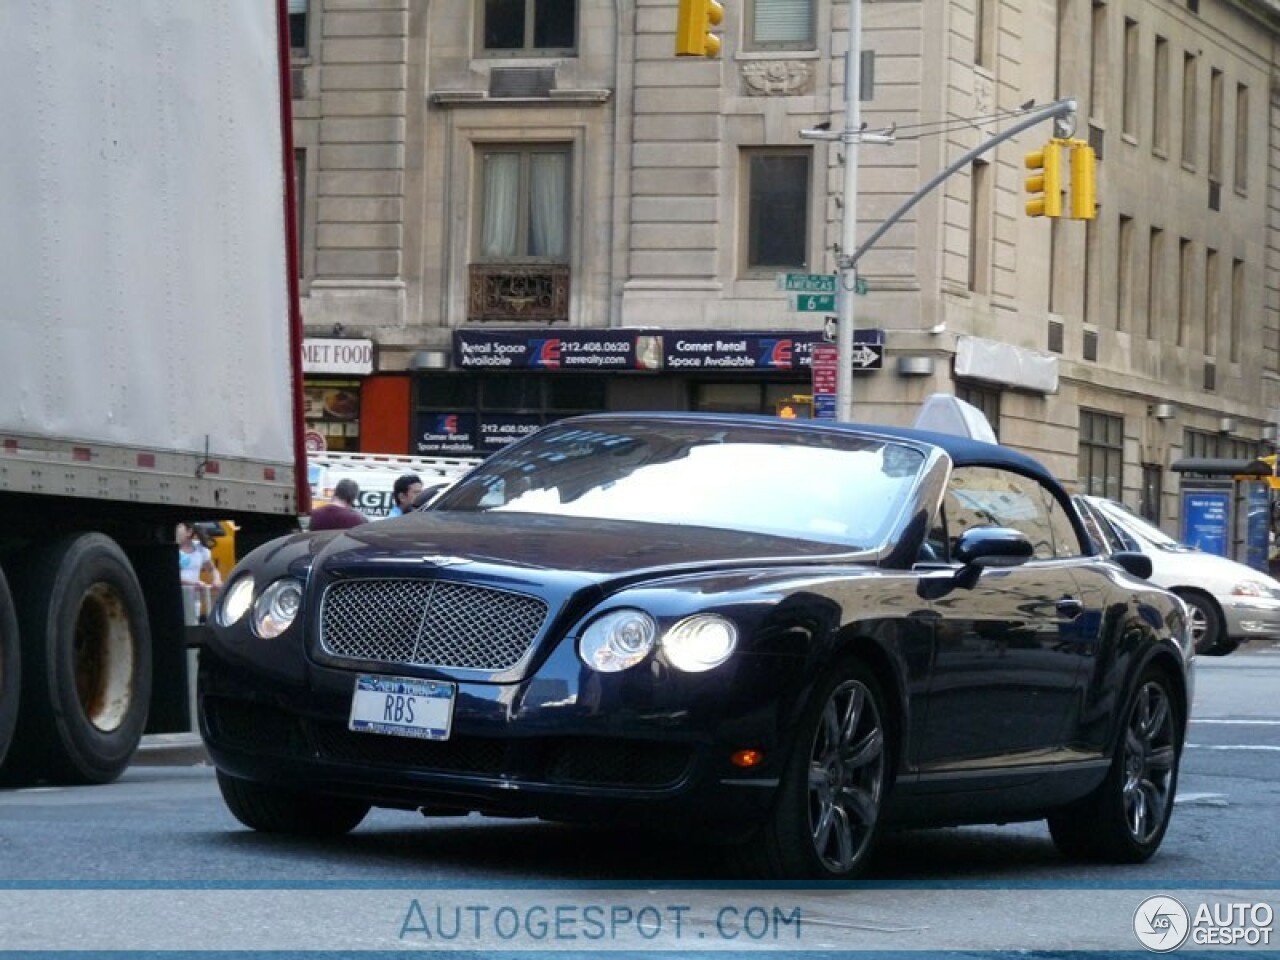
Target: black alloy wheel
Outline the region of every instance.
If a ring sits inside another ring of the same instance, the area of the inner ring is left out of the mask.
[[[1181,707],[1164,672],[1150,667],[1142,676],[1129,707],[1119,743],[1106,779],[1095,791],[1079,803],[1048,818],[1053,841],[1065,855],[1085,859],[1121,863],[1140,863],[1156,853],[1172,815],[1182,743],[1183,729]]]
[[[865,867],[878,837],[890,773],[890,738],[885,702],[873,673],[857,661],[843,661],[832,670],[828,680],[819,687],[804,714],[773,813],[759,835],[748,842],[743,852],[755,857],[754,872],[772,879],[847,879],[857,876]]]

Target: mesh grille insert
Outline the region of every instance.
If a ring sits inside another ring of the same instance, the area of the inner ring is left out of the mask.
[[[358,580],[334,584],[326,591],[321,610],[321,647],[327,652],[341,658],[436,667],[496,671],[512,668],[526,655],[546,620],[547,605],[538,598],[512,592],[443,581],[398,579],[394,580]]]

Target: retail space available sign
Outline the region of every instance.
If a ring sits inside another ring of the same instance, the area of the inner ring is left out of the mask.
[[[364,339],[325,338],[321,339],[304,339],[302,348],[303,372],[310,374],[347,374],[366,375],[372,373],[374,368],[374,346],[372,340]]]
[[[542,418],[536,415],[506,414],[482,414],[454,412],[421,412],[415,417],[414,454],[447,454],[466,455],[478,451],[493,452],[538,430],[543,424]]]
[[[640,370],[677,372],[707,370],[750,372],[793,371],[809,369],[813,347],[823,343],[822,330],[737,332],[701,330],[651,330],[621,328],[604,331],[455,331],[454,361],[463,369]],[[884,331],[880,329],[860,329],[853,334],[857,353],[853,365],[858,369],[880,369],[883,357]]]

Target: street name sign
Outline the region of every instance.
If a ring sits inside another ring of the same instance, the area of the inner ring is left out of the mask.
[[[836,293],[799,293],[794,295],[792,310],[804,313],[826,313],[836,310]]]
[[[807,293],[829,293],[834,294],[836,290],[836,276],[832,274],[815,274],[779,273],[776,277],[777,288],[788,292]]]

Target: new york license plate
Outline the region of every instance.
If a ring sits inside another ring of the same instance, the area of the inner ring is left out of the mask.
[[[371,675],[357,675],[348,726],[350,730],[426,739],[443,740],[449,738],[456,691],[456,684],[417,679]]]

